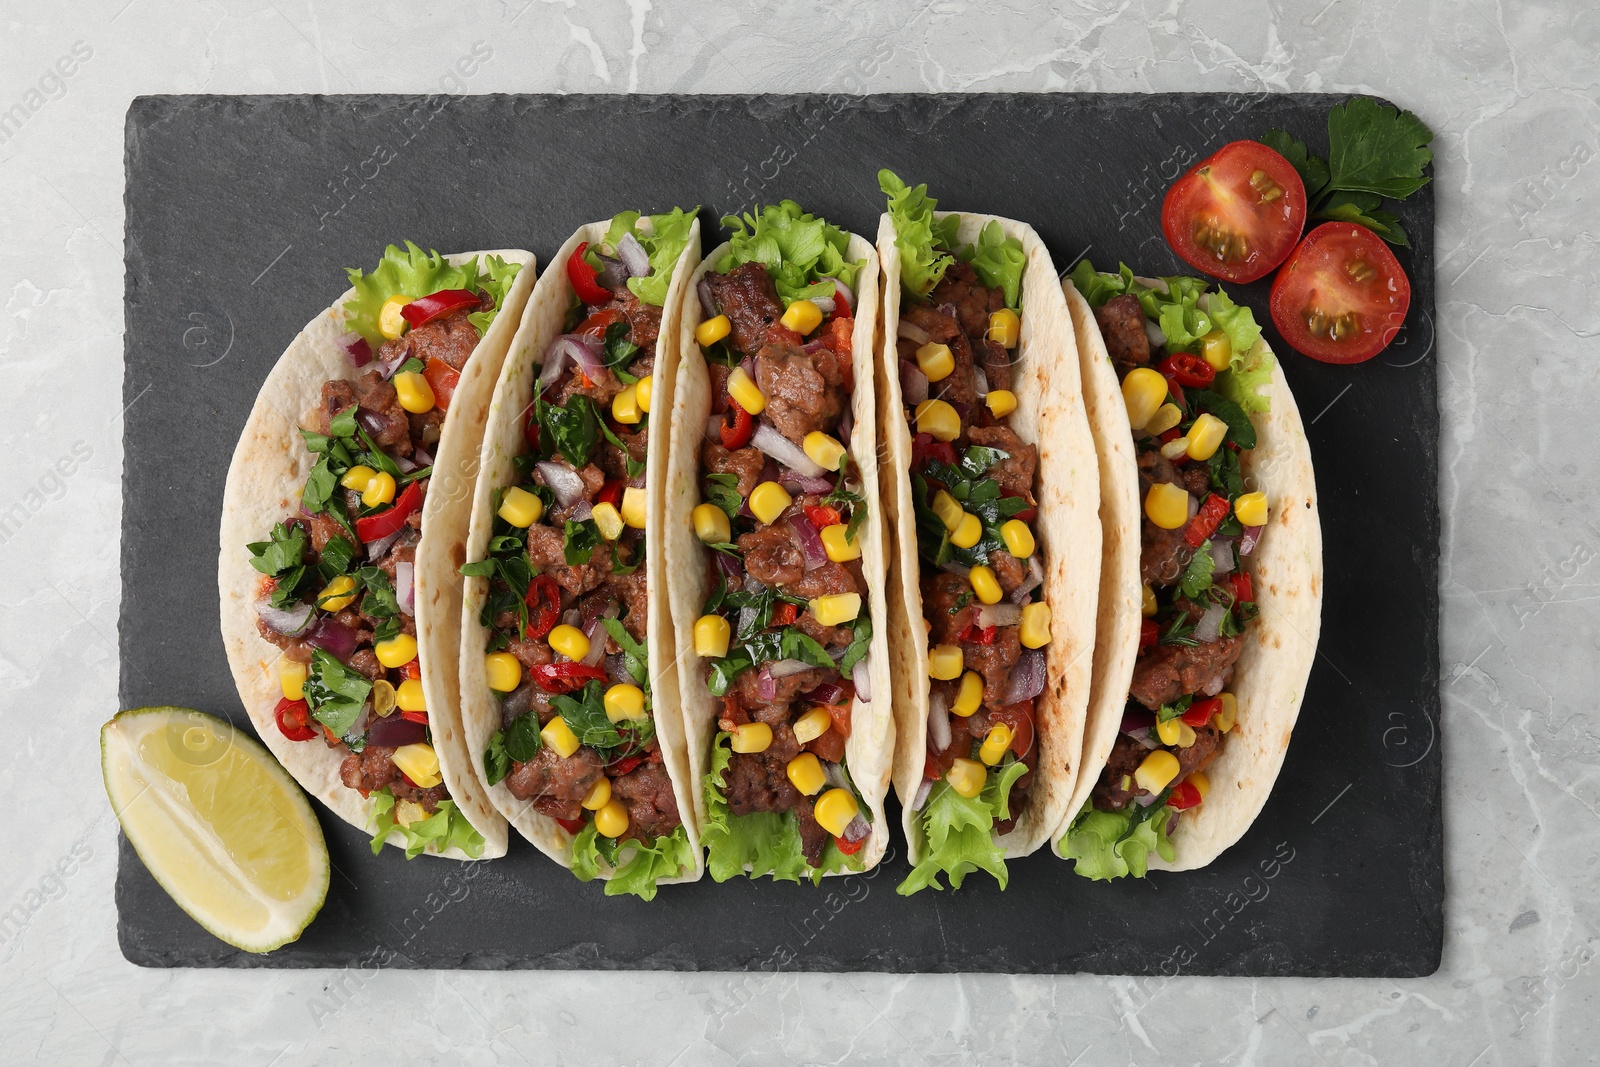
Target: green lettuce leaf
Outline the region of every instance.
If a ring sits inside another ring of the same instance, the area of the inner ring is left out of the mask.
[[[961,797],[944,778],[933,785],[920,817],[927,844],[927,854],[895,891],[905,897],[926,888],[942,889],[937,876],[942,872],[948,875],[951,887],[959,889],[969,872],[982,869],[994,876],[1003,891],[1009,878],[1002,848],[996,843],[991,832],[995,821],[1009,818],[1009,794],[1012,786],[1028,769],[1021,761],[1012,760],[988,773],[984,788],[976,798]]]
[[[1276,360],[1274,355],[1264,343],[1258,343],[1245,352],[1235,348],[1229,370],[1218,375],[1213,387],[1215,391],[1248,413],[1264,412],[1270,410],[1270,398],[1260,394],[1259,389],[1269,383]]]
[[[732,755],[730,734],[722,730],[713,741],[710,767],[703,780],[707,810],[707,822],[701,836],[707,851],[707,870],[718,883],[747,872],[752,878],[770,874],[774,880],[798,882],[807,869],[796,819],[791,813],[758,812],[745,815],[732,815],[723,793],[726,774]]]
[[[589,882],[608,868],[614,872],[605,884],[605,896],[636,895],[646,902],[655,898],[659,880],[676,876],[693,867],[695,858],[684,826],[680,825],[670,834],[658,837],[650,846],[633,839],[619,844],[599,836],[592,819],[574,839],[571,870],[580,881]]]
[[[731,230],[730,250],[713,268],[721,274],[747,262],[760,262],[772,277],[777,293],[787,306],[797,300],[833,296],[837,289],[832,281],[818,280],[828,276],[854,288],[857,273],[865,261],[850,262],[845,258],[849,241],[847,235],[822,219],[804,212],[796,202],[786,200],[760,208],[758,213],[723,217],[722,224]]]
[[[972,266],[986,286],[1003,290],[1007,308],[1020,309],[1020,281],[1027,261],[1020,239],[1006,236],[998,221],[990,221],[981,232],[977,245],[963,249],[963,258],[969,259]]]
[[[404,249],[389,245],[377,267],[367,275],[357,268],[347,268],[346,272],[356,295],[344,305],[347,327],[358,333],[376,348],[385,341],[377,324],[382,307],[390,297],[399,294],[414,299],[444,290],[457,289],[487,292],[495,299],[495,308],[470,314],[469,319],[480,332],[485,332],[497,313],[521,265],[508,263],[496,256],[490,256],[481,268],[477,256],[457,265],[450,264],[436,251],[425,252],[408,240]]]
[[[498,256],[490,255],[484,262],[477,280],[479,288],[493,299],[493,306],[488,310],[469,313],[468,320],[478,331],[480,335],[485,335],[505,301],[505,297],[522,266],[520,263],[509,263]]]
[[[689,239],[691,227],[699,210],[698,206],[688,212],[674,207],[670,213],[648,216],[649,227],[641,228],[638,224],[641,217],[637,211],[625,211],[614,216],[604,241],[608,254],[614,254],[618,241],[631,232],[647,253],[651,268],[651,274],[628,279],[628,287],[641,302],[657,306],[664,305],[673,270]]]
[[[371,847],[374,855],[380,854],[390,833],[396,830],[404,834],[406,858],[413,859],[433,845],[439,853],[453,846],[475,860],[482,854],[484,843],[482,835],[475,830],[452,800],[439,801],[434,815],[406,826],[397,825],[394,817],[395,799],[387,787],[373,794],[375,826]]]
[[[901,254],[901,283],[909,292],[925,297],[938,283],[954,258],[948,250],[953,249],[960,217],[950,214],[940,221],[933,218],[937,201],[927,196],[925,184],[909,187],[890,170],[884,169],[878,172],[879,187],[888,197],[887,209],[896,235],[896,244]]]
[[[1062,857],[1075,863],[1075,873],[1092,880],[1111,880],[1129,875],[1143,878],[1147,871],[1149,854],[1153,851],[1169,862],[1176,856],[1167,831],[1173,809],[1161,803],[1153,813],[1130,803],[1122,812],[1100,811],[1087,802],[1060,841]]]

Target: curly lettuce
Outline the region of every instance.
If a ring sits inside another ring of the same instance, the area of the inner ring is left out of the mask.
[[[493,306],[486,310],[468,313],[468,320],[478,331],[480,335],[485,335],[504,303],[505,297],[522,266],[520,263],[510,263],[495,255],[489,255],[484,261],[477,279],[477,287],[492,298]]]
[[[659,836],[649,846],[635,839],[619,843],[600,836],[592,819],[574,839],[571,870],[580,881],[589,882],[606,869],[614,871],[605,884],[604,895],[609,896],[634,895],[645,901],[654,900],[660,880],[677,876],[694,867],[695,857],[685,827],[680,825],[670,834]]]
[[[797,300],[834,296],[836,289],[832,277],[854,289],[856,276],[866,260],[852,262],[845,258],[850,240],[846,234],[820,218],[807,214],[797,203],[787,200],[760,208],[757,214],[723,216],[722,224],[732,230],[730,250],[713,267],[720,274],[748,262],[760,262],[772,277],[777,293],[787,306]]]
[[[382,307],[392,296],[402,295],[415,299],[445,290],[462,289],[485,292],[495,299],[495,307],[468,316],[480,333],[486,332],[521,266],[506,262],[497,256],[489,256],[481,268],[476,256],[458,264],[451,264],[436,250],[425,252],[411,241],[406,241],[405,250],[390,244],[373,272],[365,273],[358,268],[345,268],[356,295],[344,304],[347,326],[375,347],[385,341],[377,323]]]
[[[1026,266],[1026,257],[1020,239],[1006,235],[998,222],[992,220],[982,229],[976,246],[967,246],[961,250],[961,258],[968,260],[985,285],[1003,290],[1006,307],[1020,309],[1020,287],[1023,270]]]
[[[641,215],[636,211],[625,211],[614,216],[603,242],[608,254],[613,254],[618,244],[630,232],[644,249],[649,258],[651,271],[648,275],[628,278],[628,287],[641,302],[659,307],[664,305],[673,270],[689,240],[691,228],[699,210],[698,206],[688,212],[676,207],[670,213],[647,216],[644,228],[638,225]]]
[[[929,887],[940,890],[939,873],[947,874],[952,888],[959,889],[968,873],[979,869],[988,871],[1004,890],[1009,877],[1002,850],[991,833],[995,821],[1009,818],[1009,796],[1013,783],[1027,771],[1025,763],[1013,760],[988,774],[983,790],[974,798],[961,797],[944,778],[933,784],[920,818],[928,852],[895,891],[905,897]]]
[[[927,196],[925,183],[910,188],[890,170],[884,169],[878,172],[879,187],[888,197],[887,208],[896,236],[896,242],[901,258],[901,282],[906,290],[918,296],[927,296],[939,282],[955,258],[950,252],[955,246],[960,217],[952,214],[938,220],[933,215],[938,202]]]
[[[1167,833],[1173,810],[1159,801],[1145,809],[1131,803],[1121,812],[1100,811],[1087,803],[1060,840],[1061,856],[1075,864],[1075,873],[1092,880],[1112,880],[1130,875],[1141,878],[1147,873],[1149,857],[1152,851],[1170,863],[1176,853]]]
[[[375,828],[371,845],[374,855],[380,854],[391,832],[398,830],[405,838],[405,854],[409,861],[433,845],[438,853],[454,847],[476,860],[482,853],[485,844],[482,835],[473,828],[453,800],[441,800],[434,814],[425,819],[401,826],[395,819],[396,802],[389,788],[384,788],[372,794],[374,805]]]

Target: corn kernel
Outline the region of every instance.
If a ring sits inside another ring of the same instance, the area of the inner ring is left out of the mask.
[[[621,517],[627,526],[637,529],[643,529],[647,523],[648,513],[646,490],[630,486],[623,489],[620,511]]]
[[[601,536],[608,541],[615,541],[620,537],[626,525],[621,514],[614,505],[608,502],[603,502],[592,507],[591,516]]]
[[[1141,600],[1141,616],[1146,617],[1152,617],[1158,612],[1158,603],[1153,588],[1146,582],[1142,585]]]
[[[553,628],[548,635],[547,641],[551,648],[575,661],[583,660],[590,650],[590,641],[583,631],[569,624],[562,624]]]
[[[374,643],[374,650],[376,657],[383,666],[391,669],[398,668],[417,658],[418,644],[414,636],[400,632],[392,638]]]
[[[718,315],[712,318],[704,320],[696,327],[695,334],[696,342],[703,347],[708,347],[728,336],[731,331],[731,322],[727,315]]]
[[[977,672],[968,670],[963,674],[957,695],[949,711],[963,718],[969,717],[975,713],[981,705],[984,686],[983,679]]]
[[[939,645],[929,651],[929,675],[936,680],[953,680],[961,676],[964,666],[964,653],[960,645]]]
[[[745,411],[753,416],[765,410],[766,398],[750,375],[741,367],[735,367],[729,377],[727,387],[730,397]]]
[[[821,324],[823,317],[822,309],[814,302],[808,299],[802,299],[790,304],[780,319],[782,325],[804,336],[809,334]]]
[[[809,603],[809,610],[818,623],[825,626],[839,626],[854,620],[859,616],[861,609],[861,597],[859,593],[851,592],[838,594],[826,595],[811,599]]]
[[[1242,494],[1234,501],[1234,512],[1240,523],[1246,526],[1263,526],[1268,522],[1269,511],[1265,494],[1259,491]]]
[[[1003,598],[1003,592],[992,569],[986,565],[978,565],[971,568],[969,575],[969,581],[979,601],[984,604],[996,604]]]
[[[693,629],[694,642],[696,654],[705,658],[720,658],[726,655],[731,637],[731,626],[725,618],[717,615],[704,615],[697,620]]]
[[[1150,752],[1135,771],[1133,777],[1139,787],[1153,794],[1161,792],[1179,773],[1180,767],[1177,757],[1164,749],[1158,749]]]
[[[834,788],[823,794],[816,802],[814,808],[814,816],[819,824],[831,834],[837,837],[842,836],[849,825],[859,813],[859,806],[854,796],[845,788]]]
[[[1195,734],[1193,728],[1179,718],[1175,718],[1162,722],[1157,722],[1156,733],[1162,744],[1185,748],[1192,746],[1195,741]]]
[[[356,584],[354,578],[348,575],[339,575],[330,581],[319,593],[317,599],[317,606],[327,611],[336,613],[350,606],[356,598]]]
[[[788,762],[785,773],[793,786],[803,795],[810,796],[817,794],[826,783],[826,778],[817,755],[805,751]]]
[[[1168,384],[1159,372],[1147,367],[1138,367],[1130,371],[1123,380],[1121,390],[1127,410],[1131,429],[1139,430],[1149,423],[1168,396]]]
[[[1190,459],[1201,461],[1209,460],[1222,444],[1226,436],[1228,428],[1226,423],[1210,413],[1201,413],[1188,432],[1188,444],[1187,453]]]
[[[1221,706],[1214,714],[1211,721],[1221,733],[1225,734],[1231,731],[1237,722],[1238,708],[1236,697],[1231,693],[1225,692],[1219,695]]]
[[[938,382],[948,377],[954,370],[954,360],[950,348],[943,343],[929,342],[918,349],[915,355],[919,367],[929,382]]]
[[[955,440],[960,434],[960,419],[954,408],[944,400],[930,399],[922,402],[914,409],[918,433],[928,433],[936,439],[947,442]]]
[[[639,410],[646,414],[650,413],[653,394],[653,375],[647,374],[639,379],[635,386],[636,399]]]
[[[349,468],[340,480],[340,484],[343,488],[358,492],[365,491],[370,480],[376,473],[372,468],[362,465],[356,465]]]
[[[1159,450],[1163,457],[1170,460],[1176,460],[1187,455],[1190,445],[1190,438],[1185,435],[1163,443]]]
[[[807,456],[820,466],[829,471],[837,471],[846,453],[845,446],[835,438],[820,431],[811,431],[803,438],[803,449]]]
[[[968,799],[976,798],[981,792],[987,779],[987,771],[984,765],[978,761],[967,758],[956,758],[944,777],[958,795]]]
[[[545,505],[540,497],[521,488],[513,486],[505,490],[500,506],[497,512],[498,516],[513,526],[527,529],[542,517]]]
[[[402,711],[427,712],[424,690],[421,681],[417,679],[404,679],[395,690],[395,705]]]
[[[946,490],[940,489],[935,494],[931,504],[932,509],[944,524],[947,530],[953,533],[957,528],[966,513],[962,505],[953,498]]]
[[[401,407],[408,412],[419,414],[428,412],[435,406],[436,400],[431,386],[421,373],[413,372],[402,372],[394,375],[392,381]]]
[[[308,664],[285,657],[280,660],[278,671],[281,690],[284,698],[291,700],[303,699],[305,682],[309,673]]]
[[[858,559],[862,556],[859,538],[848,538],[848,526],[841,523],[825,527],[819,534],[828,558],[834,562],[845,562]]]
[[[1178,425],[1182,420],[1182,411],[1175,403],[1163,403],[1143,429],[1146,434],[1157,436]]]
[[[993,725],[980,746],[979,758],[985,765],[994,766],[998,764],[1010,747],[1013,735],[1012,727],[1002,722]]]
[[[745,754],[752,754],[765,751],[771,745],[773,737],[771,726],[762,722],[752,722],[736,726],[732,733],[730,744],[732,751]]]
[[[582,808],[591,811],[600,811],[612,798],[612,789],[609,778],[602,775],[591,787],[580,802]]]
[[[1008,552],[1016,558],[1025,559],[1032,556],[1036,548],[1036,542],[1029,526],[1022,520],[1013,518],[1003,523],[1000,529],[1001,538]]]
[[[1210,789],[1209,777],[1202,771],[1193,771],[1184,780],[1193,785],[1203,801],[1208,794]]]
[[[1200,339],[1200,354],[1216,373],[1220,373],[1229,369],[1231,361],[1232,351],[1231,343],[1226,333],[1220,329],[1214,329]]]
[[[396,484],[394,477],[386,472],[378,472],[371,477],[361,495],[362,503],[369,508],[392,502],[395,496]]]
[[[727,543],[731,536],[731,526],[726,513],[718,506],[708,503],[701,503],[692,510],[692,519],[696,535],[701,542],[708,544],[716,544]]]
[[[832,717],[825,707],[815,707],[796,720],[792,728],[796,742],[803,745],[821,736],[832,727]]]
[[[640,719],[645,716],[644,701],[644,693],[640,687],[628,683],[620,683],[610,686],[606,691],[604,697],[604,706],[607,717],[613,723]]]
[[[629,816],[627,806],[618,799],[611,799],[594,814],[594,822],[597,832],[606,837],[615,839],[619,838],[627,832],[629,825]]]
[[[431,745],[425,741],[397,747],[391,757],[393,764],[405,774],[418,787],[426,789],[439,785],[442,780],[437,754]]]
[[[540,734],[545,744],[553,750],[562,758],[571,757],[581,745],[579,740],[561,715],[556,715],[541,729]]]
[[[516,689],[521,682],[522,668],[520,661],[512,654],[502,651],[488,654],[485,658],[486,671],[489,688],[498,692],[510,692]]]
[[[792,503],[792,496],[777,482],[768,481],[757,485],[751,493],[747,503],[752,513],[764,524],[770,524],[778,519],[781,515]]]
[[[985,401],[994,418],[1004,418],[1016,410],[1018,403],[1016,396],[1012,391],[1003,389],[990,390],[986,395]]]
[[[381,718],[392,714],[396,708],[396,690],[389,682],[380,678],[372,682],[371,698],[373,714]]]
[[[638,402],[637,383],[629,385],[614,396],[612,403],[612,415],[616,422],[628,425],[637,425],[644,415]]]
[[[963,548],[970,548],[974,546],[982,539],[983,531],[982,524],[978,517],[970,513],[964,513],[955,530],[950,533],[950,540],[953,545]]]
[[[1008,349],[1015,348],[1018,343],[1020,334],[1020,318],[1016,311],[1008,308],[1002,308],[990,313],[986,338]]]
[[[1151,486],[1144,501],[1144,510],[1147,517],[1160,528],[1168,530],[1177,530],[1188,522],[1190,497],[1180,486],[1172,483],[1156,483]]]
[[[380,308],[378,322],[380,335],[389,340],[395,340],[402,336],[408,325],[401,312],[411,301],[409,297],[402,294],[394,294],[389,297]]]
[[[1023,606],[1019,627],[1019,641],[1025,647],[1033,649],[1044,647],[1051,641],[1050,625],[1051,617],[1050,605],[1040,600]]]

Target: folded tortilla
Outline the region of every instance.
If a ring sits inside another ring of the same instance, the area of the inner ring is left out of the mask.
[[[222,636],[237,689],[260,739],[305,789],[346,821],[370,833],[374,827],[374,802],[342,784],[338,770],[344,754],[317,739],[299,743],[283,737],[273,712],[282,694],[276,670],[282,651],[258,634],[254,607],[262,576],[251,566],[246,544],[263,539],[273,526],[298,511],[300,492],[314,461],[298,431],[318,403],[323,382],[357,374],[341,340],[346,333],[344,304],[356,295],[351,288],[295,338],[263,383],[234,454],[225,486],[220,530],[219,585]],[[423,512],[422,537],[414,556],[415,623],[433,743],[450,797],[484,840],[483,859],[504,855],[507,841],[506,825],[469,769],[454,712],[456,705],[456,654],[460,601],[453,572],[466,534],[465,502],[472,497],[477,456],[493,387],[534,283],[535,257],[523,250],[498,250],[446,256],[454,264],[492,255],[523,264],[492,324],[465,366],[443,423]],[[405,837],[397,828],[386,843],[404,848]],[[470,858],[456,848],[437,853],[459,860]]]
[[[1013,371],[1018,406],[1008,423],[1023,441],[1038,447],[1036,541],[1044,558],[1044,595],[1051,608],[1051,641],[1046,647],[1047,678],[1034,707],[1039,757],[1025,810],[1010,832],[996,838],[1008,859],[1028,855],[1042,846],[1062,820],[1078,777],[1086,708],[1089,704],[1100,571],[1100,477],[1080,383],[1075,335],[1051,257],[1032,226],[993,216],[962,213],[957,243],[972,244],[991,220],[1021,242],[1027,259],[1022,281],[1022,325]],[[923,778],[929,705],[929,653],[920,586],[921,570],[911,489],[912,436],[904,413],[896,345],[901,297],[900,259],[891,218],[883,215],[877,242],[884,265],[884,330],[878,371],[883,436],[882,473],[887,520],[898,537],[890,552],[890,643],[894,662],[897,732],[894,783],[903,806],[902,820],[913,866],[922,860],[927,851],[920,812],[911,808]]]
[[[1284,760],[1316,651],[1322,595],[1322,548],[1315,481],[1307,437],[1280,361],[1275,361],[1267,392],[1270,410],[1249,416],[1257,431],[1257,446],[1240,457],[1246,490],[1266,492],[1272,518],[1252,556],[1250,571],[1260,616],[1245,629],[1245,644],[1229,687],[1238,704],[1237,721],[1215,762],[1206,769],[1213,786],[1203,805],[1184,812],[1171,836],[1176,857],[1170,862],[1151,852],[1151,869],[1186,870],[1207,865],[1243,835],[1263,808]],[[1099,611],[1093,700],[1084,739],[1083,772],[1060,825],[1052,836],[1057,856],[1069,825],[1090,797],[1119,732],[1135,665],[1141,621],[1139,569],[1142,513],[1135,453],[1119,382],[1092,310],[1070,280],[1063,282],[1084,370],[1084,385],[1105,482],[1103,511],[1107,565],[1118,579]]]

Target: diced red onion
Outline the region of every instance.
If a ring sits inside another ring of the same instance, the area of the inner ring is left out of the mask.
[[[1146,793],[1146,794],[1134,797],[1132,802],[1143,808],[1147,808],[1155,803],[1159,795],[1154,793]]]
[[[1199,502],[1197,498],[1191,494],[1186,494],[1188,519],[1193,519],[1198,510]]]
[[[356,367],[363,367],[369,364],[373,358],[373,353],[369,342],[359,334],[352,331],[345,334],[338,340]]]
[[[401,364],[409,358],[409,346],[397,346],[396,351],[386,358],[377,362],[377,368],[382,378],[387,381],[391,378]]]
[[[1143,748],[1148,751],[1161,747],[1159,739],[1154,734],[1153,728],[1147,727],[1132,731],[1123,731],[1133,740]]]
[[[869,662],[870,652],[865,654],[857,661],[852,670],[852,679],[854,683],[857,697],[864,703],[871,703],[872,693]]]
[[[1011,595],[1009,599],[1015,604],[1021,605],[1027,603],[1033,590],[1042,584],[1043,578],[1043,570],[1037,554],[1028,558],[1029,574]]]
[[[1220,624],[1228,609],[1217,603],[1211,603],[1197,623],[1193,635],[1194,639],[1202,643],[1211,642],[1218,640]]]
[[[1214,696],[1222,690],[1226,683],[1221,673],[1215,675],[1203,686],[1201,691],[1204,696],[1209,697]]]
[[[1021,653],[1008,678],[1008,686],[1002,703],[1011,704],[1035,698],[1043,691],[1046,678],[1046,663],[1043,651],[1030,649]]]
[[[930,384],[926,376],[916,364],[906,360],[899,360],[900,378],[904,402],[913,407],[927,400],[929,396]]]
[[[387,417],[370,411],[364,408],[358,408],[356,412],[356,420],[362,427],[375,436],[388,427],[389,423]]]
[[[1144,329],[1151,348],[1163,348],[1166,343],[1166,338],[1164,333],[1156,322],[1148,318],[1144,318]]]
[[[724,577],[731,582],[743,578],[743,571],[738,559],[725,552],[712,552],[717,566]]]
[[[399,715],[391,714],[372,723],[367,735],[367,742],[372,745],[388,747],[399,747],[426,741],[427,729],[425,724],[406,719]]]
[[[1214,574],[1221,575],[1231,573],[1235,568],[1236,564],[1234,543],[1232,539],[1214,539],[1212,543],[1211,554],[1214,564]]]
[[[621,652],[605,656],[604,663],[607,676],[612,682],[620,682],[632,684],[633,678],[626,665],[626,656]]]
[[[591,502],[586,500],[580,500],[573,508],[570,516],[570,520],[579,522],[586,521],[593,517],[593,506]]]
[[[509,725],[514,719],[531,710],[537,687],[532,678],[523,680],[518,687],[503,698],[501,706],[502,724]]]
[[[712,318],[720,314],[711,286],[706,277],[702,276],[697,284],[696,289],[705,317]]]
[[[756,373],[753,356],[746,356],[739,365],[752,379],[755,379]]]
[[[860,841],[867,837],[871,831],[870,823],[859,812],[847,826],[843,836],[845,840],[852,843]]]
[[[1247,557],[1253,552],[1259,541],[1264,526],[1248,526],[1243,529],[1238,545],[1237,554],[1241,557]]]
[[[759,670],[757,678],[757,696],[760,701],[773,701],[776,697],[776,680],[773,676],[770,664],[764,664]]]
[[[434,460],[432,454],[425,449],[420,447],[414,447],[412,459],[418,469],[433,465]]]
[[[808,573],[828,562],[826,550],[815,527],[804,514],[796,514],[790,518],[789,524],[801,549],[805,559],[804,566]]]
[[[929,740],[934,750],[940,752],[949,747],[952,737],[946,698],[942,691],[936,690],[930,693],[927,720],[927,727]]]
[[[982,366],[974,366],[975,385],[976,393],[979,398],[985,397],[989,391],[989,385],[986,373]]]
[[[778,482],[783,485],[797,488],[804,493],[828,493],[834,488],[834,482],[825,477],[805,477],[792,470],[784,469],[779,472]]]
[[[403,527],[391,534],[366,544],[368,559],[374,561],[380,558],[408,527]]]
[[[831,788],[853,789],[851,784],[846,776],[842,767],[839,763],[824,760],[820,762],[823,768],[826,785]]]
[[[826,315],[832,313],[836,308],[836,300],[832,297],[823,296],[810,298],[813,303]]]
[[[750,443],[761,451],[804,477],[815,478],[824,476],[824,469],[805,454],[803,449],[785,437],[769,424],[762,422],[756,426]]]
[[[305,638],[307,644],[326,651],[342,662],[347,661],[356,650],[359,643],[359,636],[357,632],[333,620],[331,616],[324,615]]]
[[[920,326],[901,317],[898,324],[898,337],[909,340],[918,345],[927,343],[930,339],[930,335]]]
[[[720,443],[721,437],[721,430],[724,424],[724,420],[721,414],[713,414],[708,418],[705,430],[705,435],[706,439]]]
[[[796,659],[779,659],[772,662],[766,666],[773,678],[782,678],[805,672],[812,669],[812,664]]]
[[[804,695],[802,699],[809,702],[823,704],[836,704],[844,695],[846,690],[842,684],[831,682],[824,682]]]
[[[618,258],[632,277],[647,276],[652,272],[648,254],[634,235],[630,232],[624,235],[618,242],[617,251]]]
[[[596,279],[597,283],[608,290],[616,291],[625,288],[629,273],[627,269],[619,259],[595,253],[601,262],[602,268],[599,272]]]
[[[410,562],[398,562],[395,568],[395,582],[397,603],[401,611],[408,616],[414,616],[414,564]]]
[[[941,314],[959,323],[958,311],[955,304],[949,302],[938,305],[936,310]]]
[[[923,778],[910,806],[911,811],[920,811],[926,802],[934,783],[933,779]]]
[[[1120,732],[1131,735],[1142,730],[1147,730],[1154,726],[1156,721],[1154,713],[1136,705],[1130,705],[1125,708],[1120,726]]]
[[[293,608],[281,609],[273,607],[269,599],[263,599],[256,602],[254,606],[257,613],[269,628],[278,633],[293,637],[305,633],[310,627],[315,616],[315,608],[313,604],[304,602],[297,603]]]
[[[821,276],[819,280],[833,281],[835,285],[835,296],[842,300],[846,306],[853,310],[855,306],[855,295],[850,287],[837,277],[831,276]]]
[[[584,335],[562,334],[551,341],[544,353],[539,380],[540,388],[544,388],[556,381],[569,358],[581,368],[586,376],[593,380],[598,378],[601,366],[595,343]]]
[[[999,603],[993,605],[979,604],[975,623],[981,628],[996,626],[1010,626],[1020,624],[1022,606],[1011,603]]]
[[[399,471],[404,474],[418,469],[418,465],[410,458],[397,455],[391,458]]]
[[[592,666],[600,662],[604,655],[608,636],[604,627],[604,619],[617,617],[618,607],[613,603],[602,614],[591,621],[584,631],[589,641],[589,651],[580,662],[586,665]]]
[[[578,608],[575,605],[562,614],[562,622],[567,625],[577,627],[581,621],[581,616]]]
[[[554,492],[558,502],[565,507],[571,507],[585,498],[585,486],[583,480],[575,470],[552,461],[541,461],[534,466],[546,485]]]

